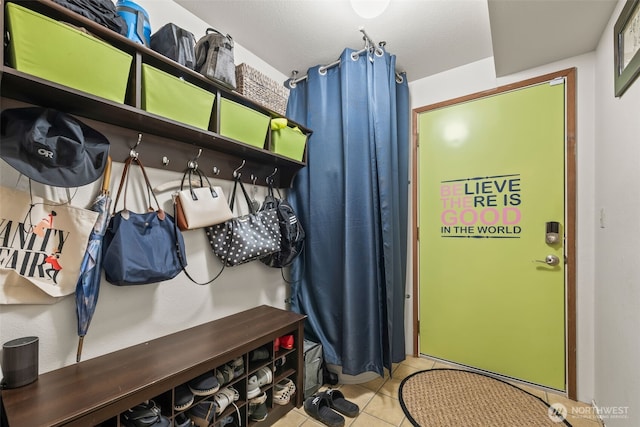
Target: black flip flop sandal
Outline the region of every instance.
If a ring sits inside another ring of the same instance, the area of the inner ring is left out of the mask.
[[[315,395],[306,399],[304,403],[304,408],[306,413],[315,419],[330,427],[342,427],[345,423],[345,418],[335,412],[330,408],[328,399],[322,395]]]
[[[328,389],[322,393],[327,399],[331,408],[340,413],[351,418],[356,417],[359,413],[359,409],[358,405],[345,399],[344,394],[338,390]]]

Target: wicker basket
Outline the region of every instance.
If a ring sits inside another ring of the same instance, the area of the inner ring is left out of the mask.
[[[289,93],[289,89],[280,84],[253,68],[244,63],[236,66],[236,83],[237,87],[236,91],[257,103],[281,115],[285,115]]]

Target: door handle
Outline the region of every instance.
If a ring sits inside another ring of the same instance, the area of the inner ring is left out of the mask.
[[[549,256],[548,254],[544,260],[534,260],[534,262],[537,262],[546,264],[550,266],[555,266],[559,264],[560,260],[558,256],[551,254]]]

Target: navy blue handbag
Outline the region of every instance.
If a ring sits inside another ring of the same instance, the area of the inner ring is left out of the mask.
[[[114,213],[111,218],[104,237],[103,258],[103,266],[107,281],[117,286],[138,285],[161,282],[173,278],[183,270],[175,247],[179,247],[181,253],[185,253],[182,234],[174,230],[174,218],[161,209],[154,194],[143,166],[137,158],[131,157],[126,160],[117,195],[114,204]],[[158,208],[144,213],[135,213],[126,209],[126,197],[129,167],[134,161],[142,171],[149,196],[149,207],[151,203],[151,194]],[[115,212],[116,205],[124,186],[124,207],[121,211]]]

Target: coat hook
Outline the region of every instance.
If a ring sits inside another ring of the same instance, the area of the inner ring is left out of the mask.
[[[201,156],[202,152],[202,149],[200,148],[196,157],[187,162],[187,167],[190,169],[195,170],[193,171],[197,170],[198,166],[197,159]]]
[[[167,156],[163,156],[162,158],[162,162],[163,166],[167,166],[168,165],[170,161],[168,157]]]
[[[276,174],[278,172],[278,168],[276,166],[273,173],[266,177],[266,180],[267,184],[272,184],[273,182],[273,178]]]
[[[254,186],[256,185],[256,182],[258,178],[256,175],[252,174],[251,175],[251,181]]]
[[[140,145],[142,138],[143,135],[142,134],[138,134],[138,139],[136,143],[132,148],[131,146],[130,152],[129,154],[131,158],[137,159],[138,157],[138,153],[136,150],[136,148]]]
[[[235,178],[239,178],[241,177],[241,173],[238,172],[244,167],[244,166],[246,162],[244,161],[246,160],[242,160],[242,164],[237,168],[233,171],[233,177]]]
[[[214,166],[213,167],[213,174],[216,176],[220,174],[220,169],[218,167]]]

